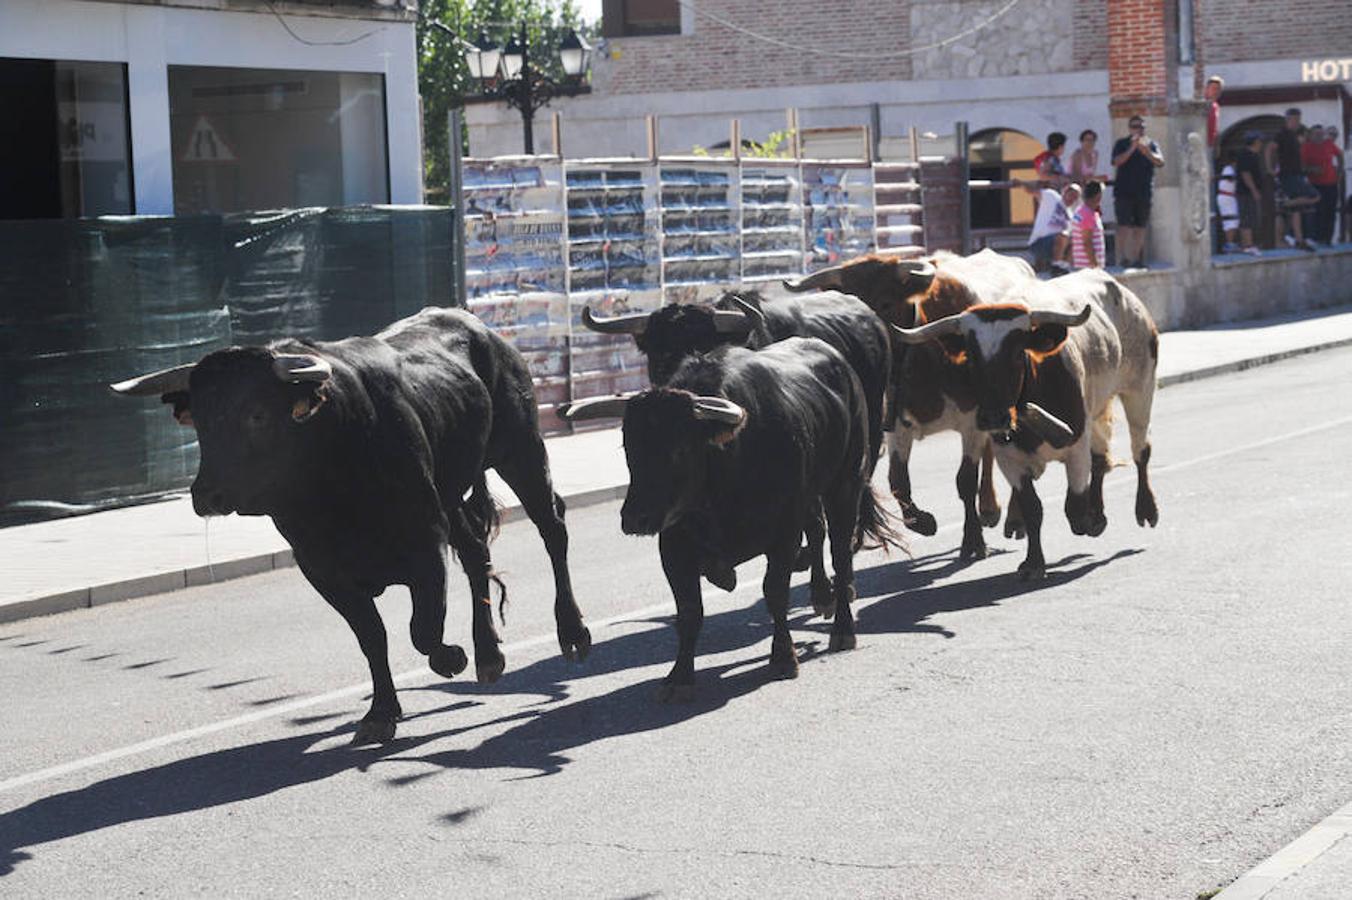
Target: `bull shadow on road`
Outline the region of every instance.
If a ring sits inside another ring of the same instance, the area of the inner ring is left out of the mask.
[[[0,816],[0,878],[31,858],[34,847],[121,825],[262,798],[283,789],[315,783],[356,770],[378,773],[382,761],[423,764],[425,771],[386,777],[380,784],[401,790],[445,770],[510,769],[527,778],[559,773],[570,763],[573,751],[599,741],[674,726],[722,708],[771,682],[766,662],[771,631],[762,600],[723,609],[711,595],[700,642],[700,660],[737,652],[734,661],[698,666],[696,695],[692,703],[657,704],[659,678],[628,679],[612,690],[566,703],[571,681],[660,662],[664,671],[674,655],[675,633],[669,626],[631,632],[598,642],[586,666],[572,666],[553,656],[523,667],[492,687],[450,682],[422,689],[448,695],[448,700],[406,717],[406,721],[445,721],[452,726],[417,734],[407,724],[396,741],[379,747],[350,748],[343,740],[352,730],[357,711],[292,718],[288,724],[305,732],[217,750],[108,778],[38,800]],[[1066,584],[1116,560],[1142,551],[1126,550],[1101,560],[1072,556],[1053,564],[1046,584],[1021,583],[1009,572],[971,581],[937,584],[937,574],[916,585],[912,569],[941,558],[898,561],[858,572],[860,636],[876,633],[953,633],[924,621],[937,613],[990,606],[1049,585]],[[547,699],[485,720],[482,715],[467,723],[458,713],[487,705],[487,694],[542,695]],[[793,625],[801,659],[807,663],[823,647],[829,623],[805,622],[800,610]],[[474,818],[471,810],[437,817],[445,827],[460,827]],[[806,604],[806,589],[799,589],[794,600]],[[813,666],[805,665],[802,678],[812,678]],[[341,716],[338,728],[326,727]]]

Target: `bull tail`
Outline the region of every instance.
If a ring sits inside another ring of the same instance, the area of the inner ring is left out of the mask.
[[[909,553],[909,548],[896,526],[897,520],[880,502],[872,485],[866,482],[860,495],[859,512],[853,543],[853,550],[893,547]]]
[[[481,538],[486,544],[492,541],[497,535],[500,525],[500,511],[487,485],[486,476],[481,472],[472,487],[470,496],[464,506],[466,516],[476,536]]]

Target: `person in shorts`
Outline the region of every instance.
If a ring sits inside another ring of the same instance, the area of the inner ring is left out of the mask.
[[[1079,200],[1080,188],[1075,184],[1068,185],[1060,192],[1047,188],[1039,189],[1034,181],[1023,184],[1027,191],[1038,198],[1038,206],[1028,244],[1035,271],[1044,272],[1054,267],[1059,268],[1065,253],[1066,235],[1070,225],[1070,208]]]
[[[1285,199],[1284,206],[1291,233],[1286,239],[1290,246],[1311,250],[1316,249],[1314,243],[1305,237],[1304,213],[1318,200],[1318,193],[1305,176],[1302,157],[1301,122],[1302,111],[1298,108],[1293,107],[1286,110],[1284,128],[1278,132],[1268,149],[1268,169],[1278,173],[1278,186]]]
[[[1123,268],[1144,266],[1146,229],[1149,222],[1155,169],[1164,165],[1164,159],[1156,142],[1146,136],[1144,118],[1136,114],[1128,120],[1129,135],[1117,141],[1113,146],[1112,163],[1116,170],[1114,182],[1114,206],[1117,223],[1118,256]]]
[[[1224,238],[1224,243],[1221,249],[1221,253],[1234,253],[1239,251],[1239,246],[1236,242],[1240,221],[1237,193],[1237,177],[1234,161],[1226,155],[1222,160],[1216,188],[1216,205]]]

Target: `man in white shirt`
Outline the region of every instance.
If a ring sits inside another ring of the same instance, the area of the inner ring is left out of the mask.
[[[1038,206],[1028,244],[1030,250],[1035,271],[1044,272],[1054,267],[1062,268],[1067,245],[1070,220],[1070,209],[1078,202],[1081,192],[1078,184],[1072,183],[1064,187],[1060,193],[1051,189],[1039,189],[1036,183],[1020,182],[1029,193],[1038,198]]]

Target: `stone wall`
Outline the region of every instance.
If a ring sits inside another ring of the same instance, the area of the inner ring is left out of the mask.
[[[975,78],[984,76],[1038,74],[1072,70],[1075,62],[1074,36],[1076,15],[1074,0],[1025,0],[973,35],[939,48],[915,54],[912,77],[919,79]],[[912,46],[925,46],[944,41],[989,19],[1007,4],[1007,0],[913,0],[910,4],[910,23]]]

